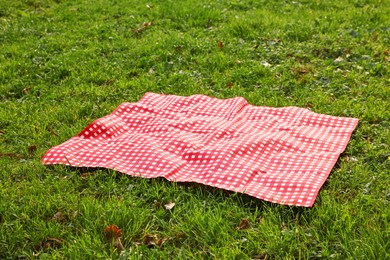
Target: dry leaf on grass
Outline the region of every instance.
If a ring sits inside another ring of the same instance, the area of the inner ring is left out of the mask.
[[[134,34],[135,35],[137,36],[141,34],[139,33],[141,33],[146,30],[146,29],[154,24],[154,20],[153,20],[149,22],[144,22],[141,26],[137,28],[132,30]]]
[[[57,211],[53,216],[51,219],[53,221],[62,223],[67,222],[73,221],[77,216],[78,215],[78,211],[77,210],[72,213],[73,214],[68,214],[64,215],[61,211]]]
[[[149,234],[148,234],[143,237],[142,242],[143,244],[148,246],[151,247],[156,246],[161,247],[164,242],[168,240],[169,239],[165,237],[163,238],[158,238],[160,237],[156,234],[153,235]]]
[[[218,48],[218,49],[222,49],[223,45],[224,44],[220,41],[219,40],[217,44]]]
[[[157,235],[145,235],[142,240],[142,243],[149,246],[153,246],[156,245],[156,242],[154,242],[158,239]]]
[[[149,21],[151,22],[145,22],[143,25],[144,28],[151,26],[153,23],[153,21]]]
[[[95,172],[85,172],[87,173],[83,173],[80,178],[83,179],[85,179],[89,177],[90,176],[95,174]]]
[[[266,61],[264,60],[263,59],[260,63],[262,66],[267,67],[271,67],[272,65]]]
[[[61,238],[49,237],[48,237],[43,240],[43,241],[38,244],[34,246],[34,250],[44,251],[45,250],[51,248],[57,248],[61,246],[63,240]]]
[[[116,225],[111,224],[104,229],[106,239],[113,243],[114,247],[115,247],[121,251],[125,249],[124,248],[121,241],[122,234],[122,230],[117,227]]]
[[[23,89],[22,92],[24,94],[28,94],[32,88],[32,86],[30,86],[28,87]]]
[[[73,212],[71,219],[73,220],[77,217],[78,213],[78,210],[77,210]]]
[[[110,85],[115,81],[112,79],[110,79],[106,81],[102,84],[105,85],[107,86]]]
[[[240,230],[247,229],[250,227],[250,223],[248,219],[244,218],[246,219],[243,219],[240,223],[238,227],[236,227],[236,230]]]
[[[61,211],[57,211],[59,212],[56,212],[52,218],[52,220],[58,222],[62,222],[66,221],[66,219],[64,215],[63,215]]]
[[[348,161],[352,162],[356,162],[359,160],[355,157],[351,156],[352,157],[348,156],[345,156],[345,160]]]
[[[275,38],[273,41],[276,43],[280,43],[281,41],[281,39],[279,38]]]
[[[117,227],[116,225],[111,224],[104,229],[106,238],[109,239],[115,238],[122,237],[122,230]]]
[[[169,204],[165,204],[164,207],[166,210],[170,210],[174,208],[175,204],[176,203],[167,203]]]
[[[28,151],[30,155],[34,153],[37,149],[37,146],[35,145],[30,146],[28,147]]]

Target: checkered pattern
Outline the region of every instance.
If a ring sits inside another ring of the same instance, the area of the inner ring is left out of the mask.
[[[62,144],[49,150],[42,159],[44,164],[62,164],[81,167],[101,167],[113,169],[130,175],[148,178],[160,177],[179,182],[195,182],[247,194],[268,201],[282,204],[311,207],[321,187],[330,173],[340,154],[344,151],[352,133],[358,123],[358,119],[331,116],[314,113],[306,109],[295,107],[276,108],[252,106],[243,98],[239,97],[223,100],[201,95],[186,97],[146,93],[142,99],[135,103],[122,103],[113,113],[95,121],[84,129],[81,133]]]

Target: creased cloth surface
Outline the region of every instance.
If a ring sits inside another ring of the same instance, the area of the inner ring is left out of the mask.
[[[150,93],[146,93],[140,101],[133,103],[123,103],[112,113],[91,123],[81,133],[58,146],[51,148],[44,156],[42,160],[44,164],[62,164],[80,167],[102,167],[116,170],[130,175],[148,178],[163,177],[171,181],[184,182],[195,182],[237,192],[244,193],[268,201],[281,204],[311,207],[321,187],[326,180],[339,156],[345,149],[351,135],[358,123],[358,119],[317,114],[306,109],[295,107],[271,108],[250,105],[244,98],[217,99],[202,95],[195,95],[187,97]]]

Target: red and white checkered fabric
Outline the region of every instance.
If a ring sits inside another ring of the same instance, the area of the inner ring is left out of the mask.
[[[295,107],[274,108],[249,105],[244,98],[238,97],[224,100],[201,95],[186,97],[146,93],[142,99],[135,103],[122,103],[113,113],[95,121],[84,129],[81,133],[62,144],[49,150],[42,159],[44,164],[62,164],[81,167],[101,167],[113,169],[130,175],[148,178],[160,177],[179,182],[195,182],[247,194],[268,201],[282,204],[311,207],[321,187],[326,180],[339,156],[345,149],[351,135],[358,123],[358,119],[332,116],[314,113],[306,109]]]

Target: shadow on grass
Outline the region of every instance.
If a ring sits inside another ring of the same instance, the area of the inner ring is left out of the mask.
[[[117,182],[122,181],[125,177],[127,181],[130,180],[135,184],[139,185],[144,184],[152,186],[163,186],[169,189],[174,189],[182,194],[187,193],[193,194],[195,196],[200,200],[207,198],[213,197],[212,199],[216,201],[222,201],[229,200],[229,204],[233,203],[237,205],[234,206],[243,207],[248,209],[252,212],[257,211],[270,210],[275,211],[284,212],[288,215],[295,216],[308,210],[310,210],[310,208],[296,206],[282,205],[266,201],[243,193],[232,191],[194,182],[175,182],[167,180],[163,177],[151,178],[144,178],[136,176],[133,176],[110,169],[97,167],[98,168],[86,167],[76,167],[61,165],[47,165],[48,168],[54,170],[58,167],[63,168],[66,176],[78,176],[78,183],[89,176],[95,175],[95,178],[105,178],[105,176],[111,176]],[[100,181],[106,181],[108,180],[102,179]],[[101,174],[96,176],[97,175],[94,173]]]

